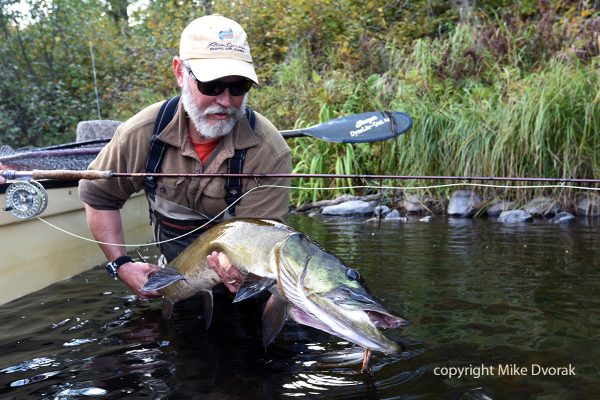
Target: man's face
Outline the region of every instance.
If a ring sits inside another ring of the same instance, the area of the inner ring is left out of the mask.
[[[228,88],[217,96],[210,96],[202,94],[198,89],[195,78],[185,71],[183,79],[182,98],[184,107],[193,124],[201,135],[207,138],[216,138],[224,136],[230,133],[238,120],[244,117],[247,95],[232,96]],[[227,82],[233,82],[238,81],[241,77],[233,76],[220,78],[220,81]]]

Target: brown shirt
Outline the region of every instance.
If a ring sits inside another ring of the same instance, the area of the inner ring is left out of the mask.
[[[159,135],[159,139],[168,144],[163,160],[160,173],[227,173],[227,161],[234,153],[234,149],[247,149],[243,169],[243,173],[291,173],[291,150],[276,128],[263,116],[257,113],[255,127],[251,128],[246,117],[240,120],[229,135],[224,136],[203,165],[194,149],[187,132],[187,116],[180,101],[174,118]],[[146,162],[155,121],[162,103],[157,103],[143,110],[120,126],[111,140],[90,165],[89,169],[108,170],[115,172],[145,172]],[[225,178],[196,178],[174,177],[157,179],[156,194],[164,199],[211,216],[217,215],[227,207],[225,200]],[[115,178],[99,180],[81,180],[79,184],[80,199],[92,207],[98,209],[119,209],[132,194],[143,189],[143,178]],[[289,205],[289,188],[260,188],[242,198],[237,204],[236,217],[250,217],[280,219],[287,213]],[[272,184],[290,186],[290,178],[260,178],[260,185]],[[243,193],[257,186],[255,179],[242,179]]]

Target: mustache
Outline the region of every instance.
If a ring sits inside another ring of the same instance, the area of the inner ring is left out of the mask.
[[[240,108],[234,107],[225,107],[218,105],[213,105],[208,107],[203,111],[202,112],[202,116],[207,116],[213,114],[227,114],[231,116],[237,116],[240,112]]]

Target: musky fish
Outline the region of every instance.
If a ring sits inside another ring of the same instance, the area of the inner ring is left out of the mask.
[[[271,292],[263,313],[263,343],[266,347],[277,336],[288,316],[299,323],[319,329],[358,345],[367,350],[391,354],[399,351],[398,345],[384,336],[380,330],[399,327],[407,324],[405,320],[390,313],[368,291],[364,282],[357,271],[344,265],[342,261],[305,235],[284,224],[275,221],[256,219],[236,219],[220,223],[207,231],[166,267],[152,275],[143,289],[150,291],[159,290],[165,296],[166,310],[173,304],[203,292],[206,302],[205,311],[212,314],[212,300],[211,289],[222,281],[208,265],[206,257],[214,251],[220,252],[246,276],[235,297],[234,302],[246,299],[265,291]]]

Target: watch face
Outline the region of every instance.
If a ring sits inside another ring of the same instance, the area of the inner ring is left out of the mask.
[[[116,266],[114,262],[109,262],[106,266],[106,268],[110,275],[115,278],[117,277],[117,270]]]

